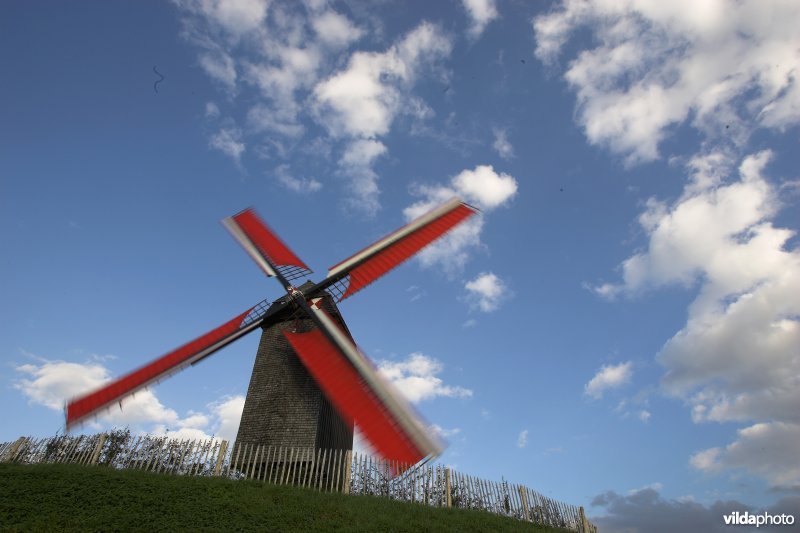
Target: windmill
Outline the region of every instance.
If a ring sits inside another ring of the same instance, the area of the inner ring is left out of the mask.
[[[476,213],[477,209],[454,198],[330,268],[327,277],[319,283],[308,281],[298,287],[292,283],[313,273],[250,208],[222,222],[267,276],[276,278],[288,294],[275,301],[264,300],[213,330],[98,389],[68,402],[66,409],[66,426],[68,430],[140,390],[204,359],[223,347],[260,327],[263,332],[246,400],[237,440],[263,441],[278,438],[312,441],[314,447],[327,446],[342,449],[352,448],[352,430],[354,421],[376,452],[385,458],[412,464],[441,452],[441,446],[392,385],[380,376],[367,358],[357,349],[335,304],[359,291]]]

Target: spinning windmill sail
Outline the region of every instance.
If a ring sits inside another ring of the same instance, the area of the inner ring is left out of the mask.
[[[305,284],[302,292],[290,282],[296,279],[307,277],[311,270],[250,208],[222,222],[266,275],[277,279],[287,292],[287,296],[273,303],[264,301],[193,341],[86,395],[69,401],[66,408],[66,424],[68,429],[139,390],[207,357],[224,346],[287,313],[310,319],[316,328],[302,334],[286,330],[283,334],[303,364],[344,420],[355,421],[378,453],[384,457],[412,464],[426,457],[440,454],[441,447],[397,390],[380,376],[349,336],[320,306],[322,298],[328,292],[343,300],[385,274],[477,212],[475,208],[455,199],[415,220],[331,268],[326,279],[316,284]]]

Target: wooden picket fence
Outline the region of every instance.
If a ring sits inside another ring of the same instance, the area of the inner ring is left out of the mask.
[[[476,509],[548,526],[559,527],[582,533],[597,533],[597,528],[587,520],[583,508],[556,501],[524,486],[503,481],[499,483],[476,478],[436,464],[407,465],[348,450],[329,450],[251,445],[231,446],[224,440],[185,440],[171,439],[166,436],[133,436],[125,429],[88,436],[60,436],[38,439],[23,436],[12,442],[0,443],[0,462],[12,462],[25,464],[66,463],[107,466],[120,469],[137,469],[177,475],[216,476],[298,486],[324,491],[377,496],[431,506]]]

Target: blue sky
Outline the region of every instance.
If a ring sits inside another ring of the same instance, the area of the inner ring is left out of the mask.
[[[0,290],[0,404],[2,440],[53,434],[63,426],[62,399],[120,375],[234,316],[261,299],[280,297],[280,286],[265,278],[218,221],[252,205],[322,279],[326,268],[406,222],[423,209],[456,194],[483,209],[480,219],[341,305],[355,339],[449,440],[442,461],[472,475],[524,483],[548,495],[586,507],[606,529],[653,531],[652,516],[679,516],[681,527],[722,523],[721,509],[774,509],[799,513],[800,270],[797,153],[800,112],[798,5],[778,2],[539,2],[454,1],[399,6],[381,2],[185,1],[159,3],[4,3],[0,11],[0,148]],[[84,428],[91,432],[114,424],[184,436],[234,435],[258,340],[253,334]]]

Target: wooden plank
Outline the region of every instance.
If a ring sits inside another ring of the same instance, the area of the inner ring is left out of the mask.
[[[207,442],[204,455],[203,460],[198,466],[198,475],[202,475],[205,469],[206,463],[207,465],[209,455],[210,455],[213,442],[210,438]]]
[[[251,443],[250,445],[248,458],[245,466],[246,470],[245,479],[252,479],[252,475],[254,468],[254,463],[253,459],[257,446],[255,443]]]
[[[337,485],[336,484],[338,468],[340,467],[340,450],[331,450],[331,465],[329,469],[330,473],[329,475],[328,490],[332,492]]]
[[[262,469],[264,468],[265,456],[268,447],[263,444],[259,446],[260,451],[257,455],[256,461],[257,463],[257,467],[254,478],[258,481],[261,481],[262,473]]]
[[[158,472],[165,461],[164,454],[168,454],[170,447],[170,440],[166,437],[164,437],[161,446],[153,464],[151,471]]]
[[[175,464],[173,468],[173,473],[176,475],[184,475],[184,463],[191,444],[191,439],[187,439],[183,440],[180,447]]]
[[[152,449],[156,447],[152,440],[148,450],[150,454],[147,459],[147,463],[144,468],[145,471],[150,470],[157,457],[157,454],[152,453]],[[159,446],[158,450],[160,453],[163,444],[160,440],[158,441]]]
[[[279,484],[284,484],[286,475],[290,462],[291,447],[284,447],[283,459],[281,465],[280,477],[278,481]]]
[[[469,489],[466,475],[462,473],[459,473],[460,505],[460,507],[465,508],[469,508],[470,504]]]
[[[334,451],[330,449],[326,449],[323,454],[323,463],[324,463],[322,476],[321,479],[321,491],[326,491],[330,481],[330,473],[331,465],[333,461]]]
[[[325,475],[325,460],[328,456],[328,450],[323,450],[322,455],[322,461],[319,468],[319,475],[317,478],[317,490],[320,491],[322,490],[322,486],[323,478]]]
[[[267,482],[269,478],[269,475],[271,471],[271,463],[273,452],[273,446],[269,445],[267,449],[266,456],[264,463],[264,470],[261,477],[261,481]]]
[[[449,468],[445,468],[445,504],[447,508],[453,507],[452,506],[451,481],[451,473]]]
[[[122,468],[127,469],[133,460],[135,450],[138,446],[142,436],[138,436],[131,446],[126,450],[127,454],[122,461]]]
[[[59,454],[56,462],[61,463],[66,463],[70,454],[74,448],[76,439],[72,437],[66,437],[66,444],[63,451],[63,454]]]
[[[235,476],[236,471],[236,467],[238,463],[241,450],[241,444],[237,441],[234,446],[236,449],[236,454],[235,459],[230,462],[228,471],[229,475],[231,470],[233,470]],[[233,453],[232,456],[233,459]]]
[[[172,446],[171,446],[169,459],[167,463],[167,467],[166,472],[169,473],[174,474],[177,469],[178,465],[178,461],[181,456],[181,452],[183,448],[185,443],[185,439],[182,439]]]
[[[364,454],[363,458],[362,469],[362,495],[365,495],[367,492],[367,487],[368,465],[370,458]]]
[[[36,440],[32,439],[27,448],[26,459],[29,464],[35,464],[37,461],[38,451],[41,446],[43,439]]]
[[[223,463],[227,452],[228,442],[227,440],[221,440],[220,445],[214,470],[214,476],[220,476],[222,468]],[[181,463],[183,459],[181,456]]]
[[[195,459],[198,454],[199,445],[198,440],[190,440],[187,444],[184,459],[189,463],[187,467],[182,460],[181,465],[181,471],[186,475],[191,475],[195,463]]]
[[[81,434],[74,442],[74,444],[70,452],[65,461],[67,463],[71,463],[74,461],[80,450],[80,446],[83,441],[85,437]]]
[[[286,480],[285,483],[287,484],[291,484],[291,479],[296,461],[296,456],[297,452],[295,447],[291,447],[289,451],[289,462],[287,466]]]
[[[278,476],[278,472],[280,468],[280,460],[283,449],[284,448],[280,446],[276,446],[276,458],[273,463],[272,470],[270,478],[270,482],[277,484]]]
[[[244,443],[244,450],[242,456],[242,461],[241,465],[240,470],[243,475],[245,480],[247,479],[248,469],[250,463],[248,458],[252,453],[252,443]]]
[[[81,444],[76,451],[75,455],[72,462],[76,464],[81,464],[86,453],[86,443],[91,439],[87,435],[86,438],[80,442]]]
[[[195,451],[193,455],[189,470],[189,475],[193,476],[197,474],[205,446],[205,440],[198,439],[196,444]]]
[[[183,463],[186,455],[186,453],[191,441],[188,439],[184,439],[186,440],[182,440],[177,454],[175,463],[172,469],[172,473],[175,475],[180,475],[182,472]]]
[[[291,447],[289,455],[290,459],[288,467],[288,471],[286,479],[286,485],[292,485],[292,481],[297,460],[298,451],[296,447]]]
[[[247,478],[253,479],[254,475],[256,471],[256,464],[257,458],[261,448],[261,444],[255,444],[253,449],[251,449],[251,455],[249,461],[248,470],[248,474]]]
[[[162,468],[167,464],[171,458],[172,452],[172,448],[173,448],[171,440],[167,439],[166,442],[166,448],[167,456],[166,460],[162,460],[162,456],[159,456],[157,463],[154,468],[157,473],[161,472]]]
[[[502,493],[502,489],[499,483],[495,481],[496,482],[489,482],[489,485],[494,498],[495,498],[495,512],[498,514],[505,514],[505,502]]]
[[[309,472],[308,478],[308,482],[305,486],[308,488],[312,488],[314,484],[315,480],[315,474],[317,467],[317,465],[321,458],[321,450],[317,449],[314,459]]]
[[[342,493],[345,494],[350,494],[351,484],[351,473],[353,454],[352,450],[347,450],[345,454],[345,465],[343,474]]]

